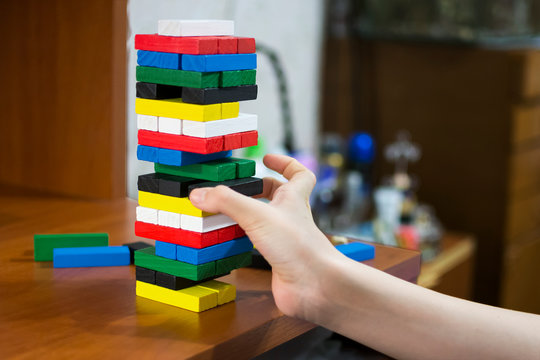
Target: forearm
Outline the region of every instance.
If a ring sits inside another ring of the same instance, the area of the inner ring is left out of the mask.
[[[399,358],[432,359],[434,354],[439,358],[487,358],[494,359],[523,358],[540,358],[540,316],[500,309],[446,296],[403,281],[359,263],[336,256],[329,260],[327,275],[320,280],[321,300],[312,313],[312,321],[392,356]]]

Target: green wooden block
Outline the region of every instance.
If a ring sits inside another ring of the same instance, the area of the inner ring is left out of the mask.
[[[215,262],[211,262],[198,265],[189,264],[184,262],[177,261],[155,255],[155,247],[150,247],[136,251],[135,250],[134,261],[134,265],[161,272],[195,281],[203,280],[215,276],[216,264]]]
[[[236,176],[237,178],[241,178],[250,177],[255,175],[255,170],[256,164],[254,160],[245,159],[233,158],[228,158],[227,160],[233,161],[237,163]]]
[[[38,234],[34,235],[34,257],[35,261],[53,261],[53,249],[58,248],[88,247],[97,246],[108,246],[109,242],[109,235],[106,233],[74,233],[70,234]]]
[[[252,251],[221,259],[216,261],[216,276],[220,276],[228,273],[233,270],[251,265],[252,259]]]
[[[220,72],[199,72],[179,70],[158,68],[151,67],[137,66],[136,71],[136,77],[137,81],[161,84],[168,85],[188,87],[198,88],[217,87],[219,86]]]
[[[172,175],[188,177],[198,179],[213,181],[222,181],[236,178],[236,171],[237,165],[233,162],[225,162],[222,159],[218,160],[202,163],[182,166],[177,166],[165,165],[157,163],[153,164],[156,172]]]
[[[248,85],[255,85],[256,81],[256,70],[239,70],[235,71],[222,71],[219,86],[222,87],[226,87]]]

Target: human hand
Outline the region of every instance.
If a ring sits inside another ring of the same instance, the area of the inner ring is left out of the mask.
[[[315,304],[320,298],[320,283],[325,271],[325,265],[332,255],[339,254],[314,223],[309,204],[309,197],[316,181],[315,176],[295,159],[281,155],[266,155],[263,161],[267,167],[283,175],[289,181],[284,183],[272,178],[264,178],[263,194],[257,196],[269,199],[270,203],[265,203],[238,193],[225,186],[218,186],[214,188],[197,189],[191,192],[190,199],[194,206],[208,212],[226,214],[237,222],[244,230],[259,251],[272,266],[272,289],[277,306],[284,314],[309,319],[314,318],[315,314],[309,313],[316,310]]]

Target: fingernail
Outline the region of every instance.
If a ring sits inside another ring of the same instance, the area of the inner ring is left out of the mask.
[[[205,200],[208,189],[197,189],[193,191],[192,191],[190,195],[190,201],[193,203],[203,203]]]

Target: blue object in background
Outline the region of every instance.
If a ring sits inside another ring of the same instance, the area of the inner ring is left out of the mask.
[[[229,54],[207,55],[183,55],[181,60],[182,62],[182,70],[202,72],[211,72],[226,71],[241,70],[256,69],[257,65],[257,60],[255,52],[250,54]]]
[[[177,245],[175,244],[160,241],[156,241],[155,244],[155,255],[157,256],[164,257],[169,259],[176,260]]]
[[[158,52],[142,50],[138,50],[137,55],[137,61],[138,65],[143,66],[162,68],[169,69],[181,69],[182,59],[182,55],[172,53]]]
[[[176,150],[157,148],[157,159],[152,162],[157,162],[161,164],[177,166],[181,166],[195,164],[203,162],[211,161],[228,157],[232,156],[232,151],[226,151],[208,154],[200,154]]]
[[[355,133],[350,137],[348,147],[348,160],[352,163],[359,163],[364,164],[373,162],[375,155],[375,146],[373,138],[369,134],[365,133]]]
[[[85,267],[114,266],[119,266],[130,265],[130,252],[128,246],[99,246],[95,247],[61,248],[57,248],[53,250],[53,267],[58,268]]]
[[[356,242],[351,243],[337,245],[336,249],[346,256],[354,260],[358,261],[362,261],[372,259],[375,257],[375,247],[372,245]]]
[[[177,253],[176,260],[196,265],[218,260],[224,258],[229,257],[253,250],[253,246],[247,235],[239,238],[215,245],[200,249],[198,249],[177,245]]]

